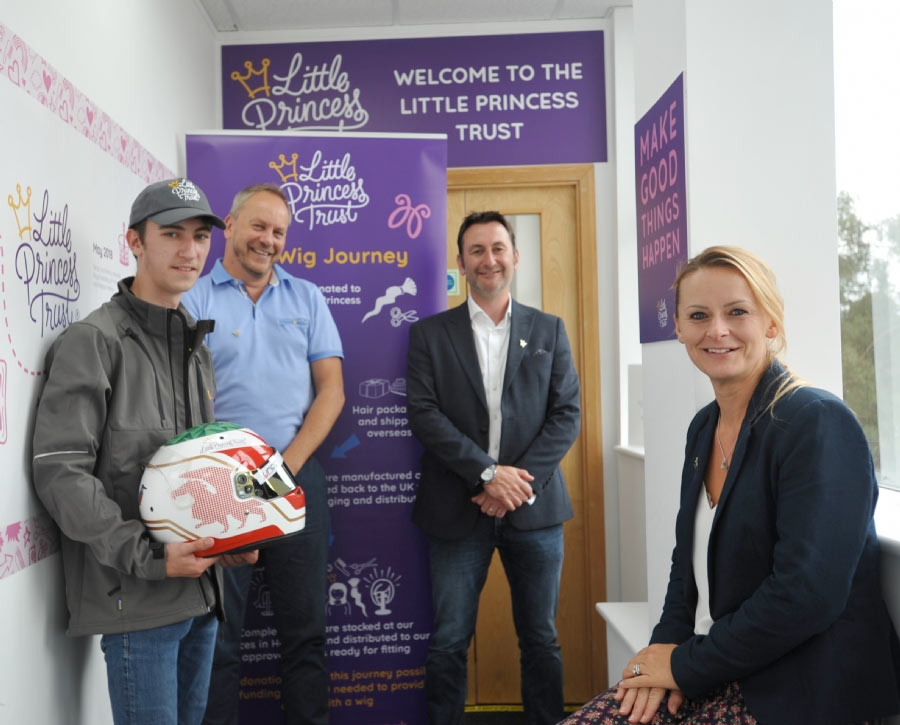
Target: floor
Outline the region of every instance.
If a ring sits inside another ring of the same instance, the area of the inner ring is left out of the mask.
[[[524,715],[521,711],[515,712],[498,712],[467,712],[465,720],[465,725],[525,725],[526,721]]]
[[[508,712],[502,711],[492,711],[488,712],[466,712],[465,725],[526,725],[526,721],[524,715],[521,711]],[[567,709],[566,716],[568,716],[576,708],[572,707]]]

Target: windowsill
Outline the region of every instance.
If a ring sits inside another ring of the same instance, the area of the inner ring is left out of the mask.
[[[900,491],[881,487],[879,491],[879,496],[874,517],[877,531],[882,550],[896,556],[900,556]]]
[[[618,445],[613,448],[617,453],[621,453],[626,456],[640,460],[644,460],[645,454],[645,450],[643,446],[625,445]]]

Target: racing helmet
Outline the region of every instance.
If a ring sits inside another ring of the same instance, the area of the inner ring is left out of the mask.
[[[214,538],[214,545],[201,553],[205,557],[254,549],[265,543],[300,532],[305,526],[305,495],[284,463],[281,454],[250,429],[226,422],[205,423],[184,431],[160,447],[145,468],[139,488],[139,507],[141,518],[155,540],[165,543],[183,542],[205,537]]]

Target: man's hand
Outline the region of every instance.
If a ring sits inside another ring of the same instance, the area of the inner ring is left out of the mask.
[[[471,498],[472,502],[479,506],[482,513],[489,516],[493,516],[499,518],[503,518],[507,512],[507,510],[500,500],[493,498],[488,494],[483,492]]]
[[[251,565],[256,563],[258,559],[258,550],[251,550],[235,554],[223,554],[220,559],[220,563],[225,567],[238,566],[249,564]]]
[[[202,558],[196,554],[212,547],[215,539],[205,538],[187,542],[169,543],[165,545],[166,559],[166,577],[178,577],[197,578],[218,561],[218,557]]]
[[[501,517],[510,511],[514,511],[526,502],[534,494],[530,483],[535,479],[527,470],[510,466],[498,465],[493,479],[489,482],[484,484],[483,491],[471,499],[487,515]]]

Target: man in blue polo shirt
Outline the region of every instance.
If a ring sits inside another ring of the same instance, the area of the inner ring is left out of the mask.
[[[254,185],[239,191],[225,220],[226,250],[209,274],[201,278],[182,302],[196,318],[215,318],[216,330],[207,337],[217,377],[216,419],[248,426],[277,448],[307,494],[307,520],[304,532],[261,550],[281,645],[282,697],[287,723],[322,725],[328,722],[328,680],[324,657],[328,527],[327,488],[323,470],[313,455],[333,425],[344,403],[341,339],[324,298],[315,284],[292,276],[275,263],[284,248],[291,215],[283,192],[275,185]],[[226,622],[216,649],[205,723],[237,723],[241,632],[251,574],[250,567],[229,569],[226,578]]]

